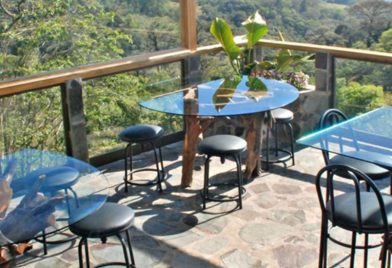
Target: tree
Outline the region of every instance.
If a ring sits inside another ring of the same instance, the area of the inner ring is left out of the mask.
[[[377,49],[381,51],[390,52],[392,52],[392,28],[390,28],[390,29],[382,33],[379,43],[376,46]]]
[[[378,41],[380,36],[383,31],[389,28],[392,22],[392,4],[384,1],[385,0],[361,0],[355,4],[350,7],[349,12],[360,20],[360,25],[362,30],[366,32],[366,44],[369,49],[373,43]]]
[[[370,111],[381,106],[385,104],[384,99],[384,95],[382,86],[368,85],[362,85],[356,82],[352,82],[347,85],[337,90],[337,98],[338,102],[336,107],[341,110],[346,114],[351,117],[365,112]]]

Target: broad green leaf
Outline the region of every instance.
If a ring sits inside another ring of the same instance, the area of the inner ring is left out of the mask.
[[[241,53],[241,51],[239,47],[235,44],[234,39],[231,28],[230,27],[224,19],[216,18],[212,23],[210,29],[211,34],[218,40],[229,57],[231,62],[233,62],[233,60],[237,59]]]
[[[269,61],[262,61],[264,62],[260,62],[258,65],[259,68],[263,70],[267,70],[275,68],[276,64],[275,62]]]
[[[248,33],[247,35],[248,41],[247,47],[250,49],[251,48],[263,37],[267,34],[268,30],[268,27],[266,23],[258,12],[257,10],[253,15],[252,15],[245,21],[242,24],[246,29]]]
[[[218,111],[222,110],[231,100],[232,97],[238,85],[241,81],[242,77],[237,75],[233,77],[228,79],[224,79],[223,83],[222,83],[216,91],[213,96],[213,102],[216,109]]]
[[[277,69],[278,71],[282,71],[289,67],[293,62],[293,57],[288,49],[282,49],[279,53],[276,58],[277,64]]]
[[[249,90],[254,91],[266,91],[268,90],[265,84],[257,77],[252,76],[248,76],[248,82],[246,83],[249,88]]]

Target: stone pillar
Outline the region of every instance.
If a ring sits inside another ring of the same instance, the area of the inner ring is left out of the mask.
[[[194,56],[188,57],[182,61],[182,85],[185,87],[195,84],[200,83],[201,81],[202,74],[200,68],[200,56],[196,55],[198,56]]]
[[[66,151],[67,155],[72,156],[83,161],[89,162],[88,147],[86,129],[86,120],[83,107],[82,85],[82,81],[79,77],[78,79],[68,80],[61,88],[63,119],[65,135]]]
[[[321,91],[326,92],[330,94],[329,106],[333,108],[335,101],[335,58],[331,54],[319,52],[320,53],[316,53],[315,66],[316,91]]]

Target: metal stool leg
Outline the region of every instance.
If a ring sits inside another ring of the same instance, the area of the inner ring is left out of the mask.
[[[162,180],[166,179],[165,178],[165,172],[163,164],[163,160],[161,146],[162,148],[162,142],[160,142],[160,144],[158,148],[160,161],[161,167]]]
[[[239,208],[242,209],[242,180],[241,163],[241,159],[240,155],[235,155],[234,157],[236,162],[237,168],[237,176],[239,195],[238,199],[239,201]]]
[[[135,267],[135,262],[132,248],[130,236],[129,231],[129,229],[127,229],[126,232],[127,241],[130,255],[132,265]]]
[[[47,248],[46,233],[44,228],[42,231],[42,241],[43,245],[44,255],[47,255],[48,252]]]
[[[287,125],[289,129],[290,139],[291,152],[292,156],[291,154],[292,159],[292,163],[293,167],[295,165],[294,150],[294,137],[293,128],[291,123],[288,123]]]
[[[203,209],[207,208],[206,207],[206,199],[208,198],[208,194],[209,176],[209,166],[210,156],[207,156],[205,160],[204,180],[203,195],[202,193],[203,201]]]
[[[277,158],[278,154],[278,139],[279,141],[278,136],[278,124],[279,123],[275,122],[273,127],[274,129],[274,134],[275,138],[274,136],[275,142],[275,155]]]
[[[270,127],[269,123],[267,127],[266,140],[266,157],[265,166],[264,170],[268,171],[269,169],[269,152],[270,150],[269,145],[270,131],[273,131],[270,128]]]
[[[122,246],[124,256],[125,260],[126,267],[130,267],[128,255],[127,248],[126,248],[124,240],[120,234],[116,234],[116,236],[119,240]]]
[[[125,191],[127,194],[128,190],[128,158],[129,154],[132,154],[132,152],[131,148],[132,144],[130,143],[129,142],[124,152],[125,153],[124,162],[124,177]],[[131,166],[132,164],[132,156],[131,158]],[[131,169],[132,171],[132,168]],[[132,177],[132,174],[131,175]]]
[[[161,174],[159,164],[159,162],[157,150],[154,144],[155,143],[151,143],[151,144],[153,148],[155,161],[157,174],[157,181],[158,179],[157,185],[157,187],[161,193],[162,191],[161,178]]]

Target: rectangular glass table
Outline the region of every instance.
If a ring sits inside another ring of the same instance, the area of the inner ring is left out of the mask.
[[[300,138],[297,143],[333,153],[373,163],[383,167],[392,171],[392,106],[386,106],[358,116],[343,122]]]
[[[175,115],[184,116],[185,126],[185,133],[183,151],[182,186],[187,187],[191,185],[193,178],[192,179],[194,161],[196,154],[199,137],[205,129],[209,127],[216,117],[236,117],[246,129],[245,137],[247,141],[247,157],[246,162],[245,179],[259,174],[260,167],[261,127],[267,125],[262,123],[265,118],[270,118],[266,116],[270,110],[282,107],[291,103],[297,99],[299,95],[298,90],[293,86],[285,82],[259,77],[253,77],[243,76],[225,80],[223,79],[208,82],[199,85],[160,96],[138,103],[143,107],[155,111]]]

